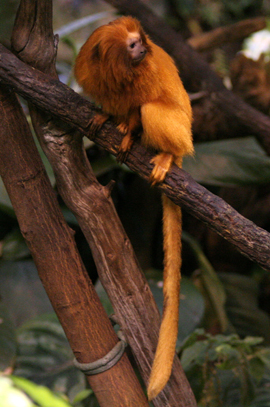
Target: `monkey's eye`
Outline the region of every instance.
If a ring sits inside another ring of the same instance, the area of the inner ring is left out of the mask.
[[[130,44],[130,48],[133,49],[135,48],[136,44],[136,42],[134,42]]]

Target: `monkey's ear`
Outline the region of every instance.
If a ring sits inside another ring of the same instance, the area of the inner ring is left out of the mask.
[[[100,42],[98,43],[92,47],[92,59],[95,60],[99,60],[100,58]]]
[[[143,43],[143,44],[147,44],[147,37],[142,28],[141,28],[139,32],[141,39]]]
[[[149,38],[145,33],[142,28],[141,28],[139,32],[141,39],[143,44],[147,50],[148,53],[151,54],[152,54],[152,48],[149,42]]]

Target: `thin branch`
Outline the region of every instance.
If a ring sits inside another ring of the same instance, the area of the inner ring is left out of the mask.
[[[266,17],[258,17],[244,20],[224,27],[219,27],[215,29],[208,32],[197,35],[190,38],[187,41],[190,46],[199,52],[211,50],[224,44],[232,42],[241,41],[249,35],[266,27]]]
[[[175,166],[167,177],[165,182],[160,187],[174,202],[182,206],[197,218],[208,224],[208,226],[221,235],[235,246],[240,252],[266,269],[270,271],[270,234],[242,216],[229,205],[197,183],[184,171]],[[4,47],[0,45],[0,78],[20,94],[29,100],[37,106],[71,124],[89,137],[88,125],[96,110],[91,103],[81,97],[65,85],[26,65],[20,61]],[[136,142],[127,159],[126,164],[133,170],[139,173],[143,178],[148,179],[152,169],[150,162],[152,155]],[[116,155],[121,140],[121,136],[113,124],[108,122],[95,138],[95,142],[103,147],[112,154]]]

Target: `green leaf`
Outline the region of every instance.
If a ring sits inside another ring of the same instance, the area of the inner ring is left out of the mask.
[[[83,390],[76,395],[74,399],[72,404],[74,405],[80,403],[80,402],[85,400],[88,397],[93,394],[93,390],[89,389],[85,389]]]
[[[269,315],[258,307],[258,285],[254,279],[248,276],[232,273],[220,272],[218,275],[227,293],[226,310],[228,316],[231,323],[234,327],[237,333],[242,337],[251,336],[262,337],[268,341],[270,340],[270,320]],[[249,346],[250,339],[246,339],[245,346]]]
[[[209,344],[205,341],[198,341],[193,345],[185,349],[182,354],[181,359],[181,363],[184,370],[187,370],[191,368],[193,364],[195,364],[201,366],[205,363],[207,352],[209,348]]]
[[[237,349],[233,348],[230,344],[226,343],[223,344],[218,346],[215,349],[217,353],[219,360],[221,360],[218,364],[218,368],[221,369],[225,370],[232,369],[238,366],[241,361],[242,357],[242,355]]]
[[[13,386],[13,383],[10,377],[6,377],[2,376],[4,377],[0,377],[0,407],[34,407],[34,405],[31,401],[22,391],[18,389]]]
[[[255,346],[260,344],[264,341],[263,338],[259,337],[247,336],[242,340],[242,343],[246,344],[250,346]]]
[[[256,352],[256,357],[260,358],[260,359],[264,364],[266,367],[266,368],[270,370],[270,348],[261,348],[260,350]]]
[[[34,402],[38,403],[39,406],[44,407],[71,407],[71,404],[66,401],[62,398],[60,396],[56,395],[47,388],[43,386],[37,385],[24,378],[14,376],[10,376],[14,384],[32,398]]]
[[[265,364],[257,355],[249,360],[249,366],[251,374],[259,384],[264,374],[265,370]]]
[[[255,398],[252,403],[250,407],[270,407],[270,391],[269,387],[270,379],[270,370],[268,369],[267,369],[260,383],[260,384],[255,391]]]
[[[203,328],[198,328],[188,336],[182,344],[181,347],[182,351],[183,350],[195,344],[199,339],[202,340],[202,338],[209,338],[209,335],[211,334],[207,334]]]
[[[270,179],[270,159],[254,137],[247,137],[246,138],[198,143],[195,146],[196,153],[195,158],[190,157],[186,157],[183,162],[183,168],[193,176],[197,182],[205,184],[221,186],[250,185],[255,185],[269,183]]]
[[[241,368],[237,369],[241,383],[241,400],[244,407],[248,407],[254,398],[255,396],[255,384],[249,371],[246,366],[241,366]]]
[[[225,306],[226,296],[224,288],[212,266],[204,254],[198,242],[190,235],[184,232],[182,234],[182,239],[189,244],[195,255],[198,263],[198,266],[201,272],[200,276],[205,294],[211,305],[211,312],[215,313],[219,322],[222,331],[224,331],[228,328],[229,322],[225,310]]]

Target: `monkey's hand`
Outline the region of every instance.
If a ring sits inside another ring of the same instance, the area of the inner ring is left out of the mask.
[[[150,176],[150,181],[152,186],[158,183],[160,183],[164,180],[167,173],[170,169],[174,158],[172,154],[163,152],[155,156],[149,163],[154,164],[154,167]]]
[[[89,122],[88,127],[89,125],[89,130],[92,136],[92,138],[94,138],[96,134],[101,128],[104,123],[109,119],[109,115],[108,115],[104,113],[96,113],[96,114]]]

